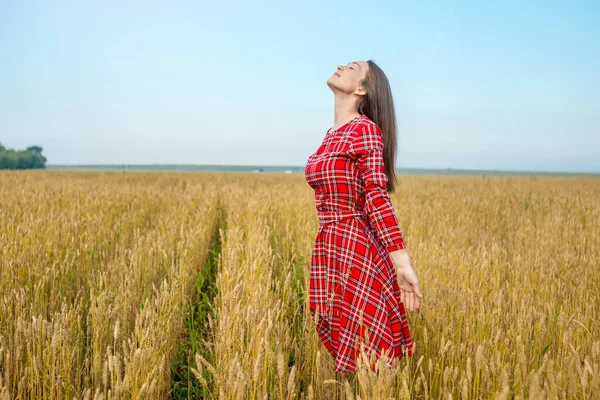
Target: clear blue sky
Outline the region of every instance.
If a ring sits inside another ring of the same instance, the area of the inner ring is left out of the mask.
[[[600,3],[596,1],[549,2],[523,1],[480,2],[344,1],[209,1],[171,2],[127,1],[46,1],[0,0],[0,140],[6,147],[21,149],[34,144],[42,146],[50,164],[91,163],[165,163],[293,165],[303,166],[333,122],[333,95],[325,83],[338,65],[359,59],[372,59],[384,69],[392,85],[399,124],[398,167],[497,169],[600,172]]]

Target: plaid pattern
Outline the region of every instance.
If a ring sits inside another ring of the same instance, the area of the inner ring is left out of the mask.
[[[351,372],[355,370],[357,354],[363,344],[366,352],[380,357],[384,350],[388,355],[388,368],[392,367],[394,360],[407,355],[412,357],[412,343],[406,314],[395,270],[388,253],[405,247],[395,212],[387,191],[387,177],[384,172],[383,152],[383,138],[380,128],[365,115],[361,115],[335,130],[328,130],[322,143],[315,153],[309,156],[305,169],[306,182],[314,189],[319,226],[312,253],[310,275],[310,308],[320,339],[334,359],[336,372]]]

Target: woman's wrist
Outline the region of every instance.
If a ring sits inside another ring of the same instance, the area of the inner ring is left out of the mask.
[[[410,265],[410,257],[406,249],[400,249],[402,250],[397,250],[389,253],[394,265],[398,268],[402,267],[406,265]]]

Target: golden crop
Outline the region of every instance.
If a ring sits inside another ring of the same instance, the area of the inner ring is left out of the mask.
[[[398,361],[396,370],[374,372],[360,364],[356,374],[335,374],[330,356],[319,341],[308,311],[307,292],[311,251],[318,225],[312,191],[302,176],[281,174],[42,171],[0,172],[0,393],[3,398],[68,399],[209,398],[329,399],[546,398],[591,399],[600,398],[600,179],[596,177],[502,176],[400,176],[397,192],[392,195],[409,254],[420,280],[424,297],[421,310],[408,314],[415,356]]]

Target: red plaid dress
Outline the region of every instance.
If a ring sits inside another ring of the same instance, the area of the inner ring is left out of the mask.
[[[396,273],[388,253],[405,247],[395,212],[387,191],[387,177],[384,172],[383,152],[383,138],[380,128],[365,115],[361,115],[335,130],[328,130],[320,147],[307,160],[305,175],[307,182],[314,190],[319,226],[312,254],[310,273],[310,309],[320,339],[334,359],[336,372],[353,372],[361,343],[368,354],[374,350],[378,358],[385,350],[389,357],[387,366],[391,369],[393,360],[407,355],[412,356],[412,341]]]

